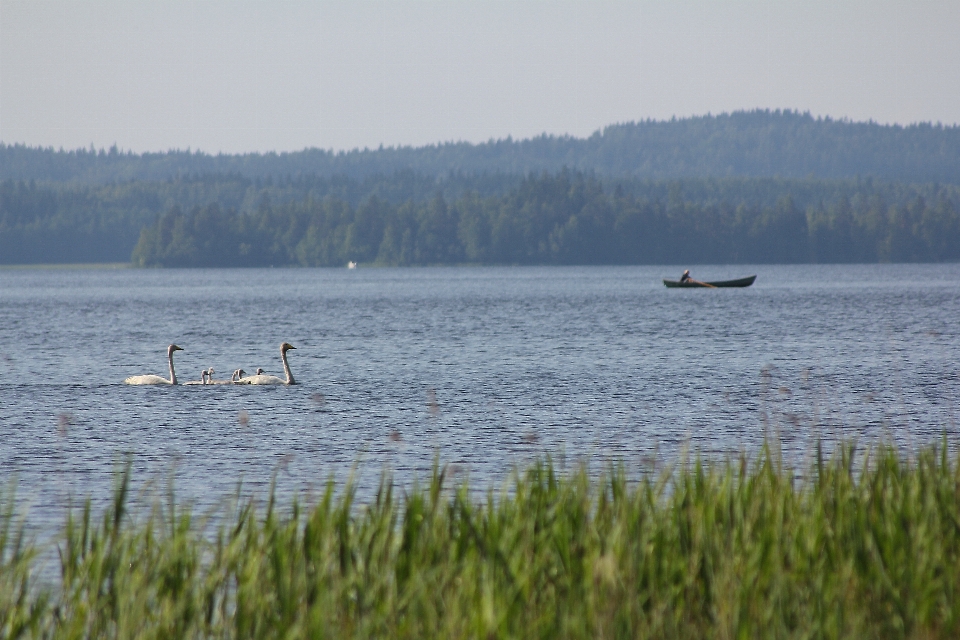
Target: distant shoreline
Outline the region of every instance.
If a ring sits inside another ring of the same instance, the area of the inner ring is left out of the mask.
[[[114,270],[134,268],[132,264],[128,262],[120,263],[68,263],[64,264],[54,263],[28,264],[0,264],[0,270],[10,271],[11,270],[27,270],[31,269],[44,270]]]

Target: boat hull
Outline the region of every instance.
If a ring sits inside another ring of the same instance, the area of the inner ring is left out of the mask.
[[[756,278],[756,274],[748,277],[733,280],[705,282],[683,282],[667,279],[663,279],[664,285],[668,288],[739,288],[751,286]]]

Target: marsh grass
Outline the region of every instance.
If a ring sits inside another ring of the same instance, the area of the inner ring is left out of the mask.
[[[426,483],[399,495],[387,476],[369,504],[355,505],[354,490],[331,483],[312,504],[244,501],[212,531],[172,498],[139,518],[127,513],[129,470],[119,475],[111,507],[95,518],[89,505],[69,515],[58,543],[60,583],[44,587],[36,584],[38,550],[24,541],[9,489],[0,500],[0,637],[131,638],[352,638],[960,638],[960,473],[956,459],[944,446],[927,448],[906,460],[894,447],[881,445],[861,454],[847,444],[827,460],[818,450],[802,481],[766,449],[755,459],[716,463],[688,460],[656,475],[630,482],[621,467],[594,478],[582,470],[563,475],[547,459],[517,473],[509,485],[478,500],[465,484],[451,484],[440,467]]]

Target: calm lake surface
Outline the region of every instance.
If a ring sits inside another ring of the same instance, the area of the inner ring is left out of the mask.
[[[362,497],[369,496],[384,468],[403,486],[428,476],[435,459],[484,489],[505,482],[512,468],[548,454],[566,467],[585,462],[594,470],[619,460],[631,471],[672,460],[685,450],[721,458],[758,450],[766,432],[778,433],[785,453],[803,461],[816,437],[888,438],[908,449],[946,435],[952,445],[958,440],[960,349],[960,265],[697,267],[693,276],[713,280],[758,273],[754,287],[737,290],[666,290],[660,278],[680,275],[677,267],[186,270],[1,270],[0,280],[0,481],[17,480],[19,500],[30,506],[30,519],[61,521],[61,510],[73,497],[108,498],[117,466],[129,455],[138,486],[174,481],[178,496],[207,507],[238,490],[264,492],[274,476],[281,491],[311,492],[333,475],[342,482],[353,469]],[[126,376],[149,373],[167,375],[166,346],[180,345],[174,361],[180,382],[199,379],[199,370],[213,365],[220,379],[237,367],[282,375],[278,345],[284,340],[297,346],[289,356],[297,387],[129,387],[120,383]]]

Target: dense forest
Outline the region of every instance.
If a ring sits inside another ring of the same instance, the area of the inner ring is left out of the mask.
[[[827,181],[750,178],[603,181],[592,175],[563,170],[554,174],[479,176],[451,175],[441,181],[407,172],[357,181],[344,177],[253,180],[238,175],[100,185],[0,181],[0,264],[134,261],[139,266],[189,266],[342,265],[349,261],[390,265],[457,263],[533,264],[618,263],[950,261],[960,259],[960,187],[933,184],[915,185],[868,180]]]
[[[544,136],[530,140],[339,152],[312,150],[287,154],[209,155],[187,152],[134,155],[117,150],[61,151],[0,144],[0,264],[126,262],[144,266],[340,265],[350,261],[387,265],[467,263],[493,264],[960,261],[960,127],[925,125],[903,127],[820,119],[790,111],[755,111],[663,122],[645,122],[610,126],[586,139]]]
[[[0,180],[0,264],[115,262],[128,261],[142,229],[156,221],[158,215],[176,206],[186,210],[214,203],[225,211],[249,212],[256,210],[264,203],[280,204],[297,201],[336,199],[356,207],[364,198],[376,197],[393,203],[424,200],[438,192],[453,199],[468,191],[483,195],[501,193],[520,182],[520,176],[451,176],[442,181],[404,171],[389,177],[372,176],[360,181],[339,177],[327,178],[306,176],[293,179],[248,179],[239,175],[199,176],[154,182],[130,181],[103,185]]]
[[[309,200],[273,206],[265,202],[256,211],[245,213],[223,210],[216,203],[187,211],[175,206],[142,232],[132,259],[139,266],[265,266],[274,265],[339,266],[351,261],[388,265],[415,265],[465,263],[526,264],[624,264],[854,262],[960,260],[960,200],[956,189],[907,190],[894,202],[869,189],[801,209],[788,194],[772,205],[687,200],[678,186],[666,200],[642,198],[617,190],[608,194],[598,180],[569,172],[528,178],[507,194],[483,198],[471,193],[449,203],[440,192],[427,201],[392,204],[373,195],[355,207],[340,199]]]
[[[236,174],[251,178],[294,176],[345,176],[360,180],[371,175],[388,175],[405,170],[436,178],[452,173],[522,175],[558,171],[565,167],[605,177],[663,179],[694,177],[767,177],[841,179],[871,176],[887,180],[960,183],[960,127],[923,124],[904,126],[818,118],[794,111],[755,111],[660,121],[647,121],[610,125],[585,138],[546,135],[524,140],[502,139],[479,144],[455,142],[419,147],[397,147],[336,152],[317,149],[286,153],[215,155],[188,151],[136,154],[92,148],[69,151],[0,144],[0,179],[102,183],[135,180],[159,181],[180,175]]]

